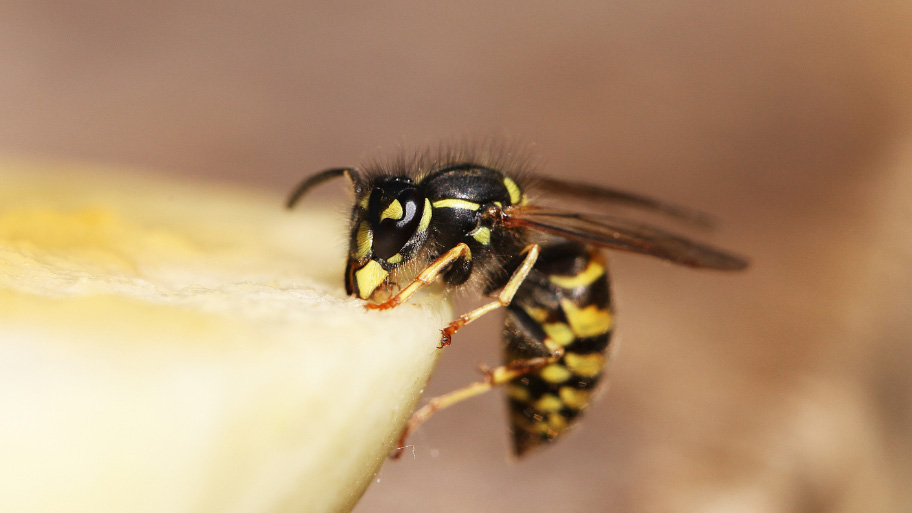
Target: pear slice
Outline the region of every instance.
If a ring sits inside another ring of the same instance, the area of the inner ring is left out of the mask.
[[[306,208],[293,212],[284,211],[280,194],[158,178],[82,165],[3,159],[0,168],[0,512],[330,512],[351,510],[385,459],[420,394],[438,356],[439,329],[451,318],[450,309],[440,295],[428,294],[389,312],[367,312],[360,301],[346,298],[341,286],[347,231],[343,216]]]

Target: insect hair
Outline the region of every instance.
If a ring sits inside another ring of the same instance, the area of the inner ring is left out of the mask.
[[[365,180],[395,176],[406,175],[418,182],[429,173],[448,164],[470,163],[499,170],[522,185],[534,173],[535,164],[531,152],[517,144],[492,138],[477,140],[460,140],[439,143],[436,147],[424,146],[419,149],[401,144],[396,151],[379,153],[363,158],[358,169],[363,172]]]

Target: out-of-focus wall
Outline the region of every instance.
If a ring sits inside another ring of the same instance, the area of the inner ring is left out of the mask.
[[[281,192],[312,171],[446,139],[501,137],[532,151],[544,172],[635,190],[710,211],[722,219],[720,230],[703,237],[752,257],[751,271],[737,275],[704,274],[625,254],[613,257],[620,346],[611,370],[611,386],[570,439],[519,464],[507,463],[503,400],[496,393],[441,414],[413,438],[415,456],[387,466],[357,511],[834,511],[903,511],[912,507],[912,315],[912,206],[912,31],[912,4],[879,0],[868,2],[539,2],[385,3],[227,2],[5,2],[0,8],[0,151],[115,163],[166,173],[259,184]],[[474,364],[497,361],[497,323],[489,320],[459,333],[428,393],[442,392],[474,379]]]

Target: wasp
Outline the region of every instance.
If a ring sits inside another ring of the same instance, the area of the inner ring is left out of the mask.
[[[346,293],[365,300],[368,309],[383,310],[399,306],[421,288],[438,281],[448,288],[478,290],[493,300],[458,317],[442,330],[440,347],[447,346],[458,329],[493,311],[504,309],[503,364],[483,371],[484,380],[433,399],[412,415],[392,456],[400,454],[410,433],[437,411],[498,386],[506,388],[514,454],[519,456],[558,439],[582,417],[603,374],[615,321],[606,260],[600,249],[606,248],[645,254],[689,267],[729,271],[745,269],[745,259],[661,229],[618,217],[545,206],[547,197],[568,201],[621,206],[648,211],[701,226],[709,219],[699,212],[618,190],[535,175],[507,158],[445,152],[384,164],[329,169],[307,178],[294,189],[286,204],[290,209],[315,186],[338,177],[347,178],[354,192],[345,280]]]

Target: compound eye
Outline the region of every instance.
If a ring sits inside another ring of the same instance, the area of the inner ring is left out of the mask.
[[[374,228],[373,251],[378,258],[387,259],[397,254],[415,233],[421,221],[425,204],[423,195],[414,187],[408,187],[398,191],[393,200],[387,203],[382,200],[383,192],[379,187],[372,192],[369,204],[369,215]]]

